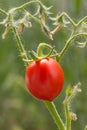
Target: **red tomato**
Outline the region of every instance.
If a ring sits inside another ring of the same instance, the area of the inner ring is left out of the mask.
[[[47,59],[43,59],[39,61],[35,61],[33,62],[27,67],[26,72],[26,77],[25,75],[26,82],[28,89],[31,93],[34,96],[39,99],[50,101],[51,101],[58,96],[61,91],[63,87],[64,81],[64,75],[61,67],[59,63],[55,60],[51,58],[45,58]]]

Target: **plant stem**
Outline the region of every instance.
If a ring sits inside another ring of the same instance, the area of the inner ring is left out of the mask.
[[[29,16],[30,17],[36,22],[40,24],[41,26],[41,21],[36,17],[31,14],[25,9],[23,9]]]
[[[52,116],[56,124],[59,129],[60,130],[65,130],[65,128],[64,124],[59,115],[57,110],[56,109],[56,108],[53,102],[44,101],[44,102]]]
[[[44,49],[48,49],[54,53],[55,54],[57,54],[56,50],[52,48],[55,48],[50,45],[45,43],[41,43],[38,45],[37,52],[38,56],[42,56],[43,55],[43,51]],[[49,55],[49,54],[48,53],[48,55]]]
[[[65,112],[66,116],[65,115],[66,119],[66,130],[71,130],[71,120],[70,116],[69,105],[67,101],[66,100],[68,99],[65,99],[64,108],[65,108]]]
[[[8,15],[9,14],[0,8],[0,12],[4,14],[4,15]]]
[[[86,36],[87,38],[87,33],[77,33],[79,34],[72,35],[67,41],[64,47],[60,53],[59,60],[60,60],[62,56],[63,58],[63,56],[68,48],[69,48],[71,41],[75,39],[77,37],[82,36]]]
[[[29,13],[29,15],[33,20],[41,25],[41,21],[36,17],[35,17]]]
[[[63,16],[65,16],[75,28],[76,24],[64,11],[63,13],[58,16],[58,19],[62,17]]]
[[[84,130],[87,130],[87,125],[86,125]]]
[[[77,26],[81,25],[81,23],[87,21],[87,16],[84,17],[84,18],[80,20],[77,24]]]
[[[41,3],[37,0],[34,0],[30,1],[24,4],[19,7],[15,8],[15,10],[19,10],[24,8],[30,4],[35,3],[39,3],[39,4]]]
[[[26,54],[25,50],[22,44],[22,42],[17,31],[15,27],[13,27],[14,34],[16,38],[18,45],[19,50],[23,61],[26,60],[28,60],[28,58]],[[29,62],[24,62],[27,67],[28,63]]]

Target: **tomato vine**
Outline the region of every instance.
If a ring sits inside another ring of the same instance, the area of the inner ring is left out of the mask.
[[[85,38],[85,42],[82,43],[78,42],[78,46],[81,47],[86,47],[87,45],[87,32],[82,29],[82,24],[87,30],[87,16],[86,16],[76,23],[74,21],[68,14],[64,12],[57,16],[53,18],[52,16],[51,18],[51,7],[46,7],[41,1],[37,0],[33,0],[31,1],[26,3],[18,7],[14,8],[7,12],[4,10],[0,8],[0,13],[1,13],[7,17],[1,21],[0,24],[5,26],[5,29],[2,35],[2,38],[5,39],[10,29],[13,33],[14,31],[14,35],[16,39],[18,45],[19,51],[21,55],[22,60],[23,60],[26,67],[34,61],[39,61],[46,58],[53,58],[59,62],[62,57],[63,57],[65,53],[68,49],[73,41],[78,37],[82,36]],[[32,27],[31,19],[33,20],[40,25],[41,28],[50,40],[53,40],[53,35],[59,31],[59,30],[65,26],[66,26],[67,28],[69,23],[72,27],[72,30],[70,35],[65,44],[65,45],[60,52],[56,52],[58,51],[53,47],[50,45],[46,43],[41,43],[39,44],[36,52],[32,51],[29,52],[29,54],[31,58],[29,59],[26,51],[23,46],[19,33],[21,33],[22,32],[24,27],[30,28],[31,27]],[[67,90],[66,97],[64,101],[64,106],[66,118],[66,122],[64,123],[61,118],[53,102],[45,101],[44,102],[51,114],[57,125],[60,130],[71,130],[71,114],[74,116],[73,119],[76,119],[76,115],[70,112],[69,103],[70,105],[71,101],[76,94],[81,91],[79,87],[80,85],[80,83],[79,83],[72,89],[68,88]],[[31,4],[34,4],[39,5],[35,14],[32,14],[25,8]],[[46,21],[46,16],[57,26],[52,30],[47,26]],[[18,13],[19,9],[24,14],[22,18],[21,19],[15,20],[15,15]],[[43,53],[43,49],[48,49],[49,51],[49,53],[45,55]],[[87,129],[87,127],[84,128]]]

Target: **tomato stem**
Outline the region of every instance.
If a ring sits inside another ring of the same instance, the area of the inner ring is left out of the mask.
[[[86,125],[84,130],[87,130],[87,125]]]
[[[81,92],[80,86],[81,84],[79,81],[79,83],[75,85],[73,89],[72,88],[71,92],[67,91],[70,92],[66,94],[66,97],[64,101],[65,117],[66,117],[66,130],[71,130],[71,119],[72,121],[71,114],[70,107],[69,107],[72,100],[77,94],[79,92]],[[76,117],[75,121],[77,119]],[[68,94],[69,94],[69,95],[68,96]]]
[[[31,19],[32,19],[36,22],[41,25],[41,23],[40,19],[39,19],[30,13],[25,9],[23,9],[25,13],[27,13]]]
[[[58,55],[59,56],[56,50],[54,49],[56,48],[51,46],[51,45],[44,43],[40,43],[37,49],[37,53],[39,57],[45,58],[50,57],[56,57],[56,59],[58,59]],[[46,49],[50,50],[50,52],[46,55],[44,57],[43,50]]]
[[[72,25],[74,28],[76,25],[76,23],[71,19],[67,13],[63,12],[58,16],[58,20],[65,16],[69,21]]]
[[[37,52],[38,56],[43,56],[43,50],[47,48],[47,49],[52,50],[54,48],[50,45],[45,43],[40,43],[37,49]],[[56,53],[56,51],[54,50],[52,51]]]
[[[71,35],[70,37],[67,41],[64,47],[60,53],[58,54],[60,54],[59,59],[60,60],[68,49],[72,41],[76,38],[80,36],[84,36],[87,37],[87,33],[79,33],[77,34]]]
[[[8,16],[8,13],[0,8],[0,12],[3,13],[3,14]]]
[[[28,2],[27,2],[24,4],[16,8],[15,7],[15,11],[17,11],[21,9],[23,9],[27,6],[34,3],[39,3],[41,6],[41,2],[38,0],[33,0]]]
[[[84,17],[84,18],[80,20],[77,24],[77,26],[81,25],[83,22],[87,21],[87,16]]]
[[[29,51],[29,53],[31,57],[34,61],[36,61],[40,60],[40,59],[34,51],[32,50],[33,51]]]
[[[71,130],[71,119],[70,115],[69,106],[68,102],[65,100],[64,103],[65,112],[66,116],[65,115],[66,119],[66,130]]]
[[[65,130],[65,127],[63,122],[59,115],[58,111],[57,111],[55,106],[53,102],[45,101],[44,102],[52,116],[56,124],[59,129],[60,130]]]
[[[22,42],[17,31],[15,27],[13,27],[14,34],[16,38],[18,45],[19,50],[23,61],[26,60],[28,60],[28,58],[25,50],[22,44]],[[24,62],[27,67],[28,63],[29,62]]]

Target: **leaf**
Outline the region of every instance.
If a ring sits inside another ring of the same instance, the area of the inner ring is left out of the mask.
[[[81,44],[81,42],[77,42],[77,47],[82,48],[86,47],[87,45],[87,40],[86,42],[82,42]]]
[[[53,14],[50,10],[52,7],[53,6],[47,7],[44,5],[43,4],[41,8],[42,12],[43,12],[48,16],[51,14]]]

